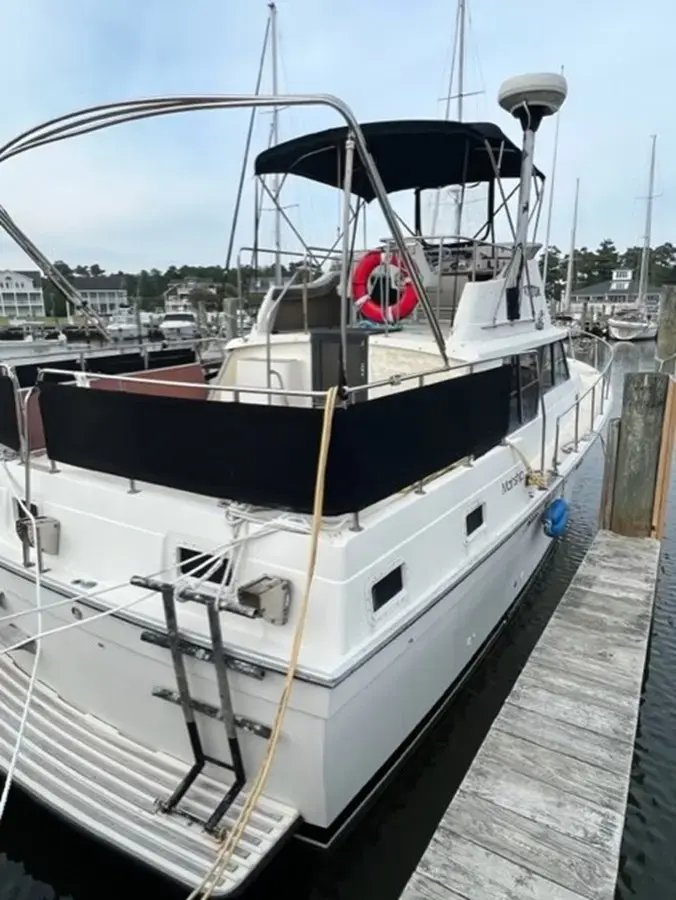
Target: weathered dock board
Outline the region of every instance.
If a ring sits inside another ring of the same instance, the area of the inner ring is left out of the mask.
[[[614,897],[642,683],[657,579],[660,546],[658,540],[624,537],[600,531],[492,727],[403,894],[401,900],[595,900],[610,900]]]

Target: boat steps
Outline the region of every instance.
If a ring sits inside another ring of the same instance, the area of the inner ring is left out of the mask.
[[[35,686],[14,781],[37,800],[107,844],[190,889],[196,888],[214,863],[220,845],[218,839],[205,831],[198,821],[205,821],[229,788],[229,780],[218,781],[202,773],[174,812],[168,815],[158,809],[158,801],[166,799],[186,773],[189,764],[127,738],[106,723],[70,705],[38,679]],[[213,896],[226,897],[240,891],[245,883],[300,823],[298,811],[272,800],[261,797],[227,867],[214,888]],[[4,656],[0,658],[0,767],[7,771],[30,679],[10,657]],[[233,825],[248,795],[245,788],[221,821],[225,829]],[[231,773],[218,769],[219,775],[231,777]],[[26,655],[27,666],[32,665],[33,656]]]

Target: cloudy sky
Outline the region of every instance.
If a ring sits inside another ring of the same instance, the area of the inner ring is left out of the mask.
[[[495,121],[518,141],[518,127],[494,101],[502,79],[526,71],[557,71],[564,64],[570,96],[562,114],[552,234],[554,244],[568,246],[575,178],[581,177],[579,244],[593,245],[610,236],[622,247],[641,241],[651,132],[659,133],[654,241],[676,240],[675,167],[670,165],[676,122],[670,114],[676,74],[672,47],[676,10],[667,0],[509,0],[472,0],[465,90],[482,92],[466,101],[466,118]],[[96,262],[109,269],[224,262],[248,114],[226,111],[191,114],[127,126],[34,151],[0,166],[0,202],[48,255],[76,264]],[[5,140],[44,119],[98,102],[171,93],[247,93],[253,90],[267,13],[266,0],[26,0],[2,6],[4,87],[0,95],[0,139]],[[442,115],[454,30],[456,0],[279,0],[280,79],[283,92],[331,92],[346,100],[362,120]],[[290,183],[284,196],[289,216],[314,245],[332,241],[336,234],[338,199],[330,189]],[[339,123],[329,112],[293,109],[280,116],[281,138]],[[542,128],[537,154],[540,166],[550,172],[555,126],[549,121]],[[253,191],[250,165],[238,246],[249,243]],[[0,237],[0,266],[27,264],[3,233]],[[270,115],[260,117],[255,133],[255,149],[267,146]],[[272,214],[264,212],[263,243],[272,241]],[[372,216],[369,238],[383,237],[382,225]]]

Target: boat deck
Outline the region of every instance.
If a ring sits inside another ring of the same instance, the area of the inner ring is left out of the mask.
[[[35,688],[16,773],[16,783],[46,805],[113,847],[127,853],[189,889],[198,886],[216,858],[220,843],[198,824],[179,814],[168,814],[157,811],[157,799],[166,799],[188,770],[186,763],[132,741],[101,721],[72,707],[38,680]],[[238,890],[299,823],[298,811],[264,798],[258,804],[228,866],[215,887],[214,896],[226,897]],[[0,658],[0,766],[6,771],[28,688],[28,676],[6,656]],[[205,820],[223,796],[228,787],[202,774],[181,802],[178,809]],[[244,791],[223,819],[223,826],[232,826],[247,796]],[[13,628],[13,640],[22,639]]]
[[[638,714],[661,546],[657,540],[625,538],[603,531],[599,533],[491,729],[402,896],[402,900],[526,900],[613,900],[615,891]]]

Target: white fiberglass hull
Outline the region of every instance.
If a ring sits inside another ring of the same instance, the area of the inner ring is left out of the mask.
[[[169,341],[192,339],[198,337],[198,329],[194,324],[186,322],[185,324],[175,325],[171,326],[160,324],[159,328],[164,339]]]
[[[542,525],[542,512],[553,499],[570,493],[575,473],[592,443],[584,435],[597,434],[608,418],[610,403],[601,389],[590,392],[591,369],[577,363],[572,377],[547,393],[546,457],[551,461],[556,437],[557,473],[544,489],[528,483],[523,454],[538,456],[543,430],[537,417],[471,463],[463,461],[419,490],[390,501],[391,514],[364,513],[357,534],[346,524],[322,544],[304,648],[261,806],[262,823],[277,815],[274,843],[251,855],[217,892],[228,896],[250,877],[272,846],[293,830],[300,819],[305,837],[324,845],[350,823],[447,698],[507,615],[552,544]],[[175,774],[189,771],[193,758],[181,707],[176,702],[177,680],[167,642],[160,597],[129,586],[130,576],[158,570],[176,557],[176,541],[192,543],[186,533],[229,541],[222,507],[211,500],[145,485],[131,493],[127,481],[62,465],[56,473],[38,459],[31,468],[32,497],[62,523],[63,551],[48,559],[41,592],[42,606],[67,600],[42,614],[42,631],[59,630],[43,642],[38,673],[42,695],[55,692],[66,707],[58,725],[26,732],[30,754],[20,758],[16,779],[56,811],[83,824],[92,834],[154,867],[193,887],[216,850],[199,828],[186,835],[184,817],[214,807],[233,779],[230,771],[213,767],[205,784],[194,786],[178,806],[179,814],[147,817],[149,784],[157,784],[155,800],[166,801]],[[250,784],[261,767],[280,700],[294,625],[280,626],[224,612],[221,617],[229,685],[246,775]],[[23,568],[12,499],[23,484],[25,468],[9,462],[0,489],[0,639],[7,647],[37,633],[35,571]],[[230,759],[203,605],[178,603],[178,619],[190,692],[205,753],[226,763]],[[256,543],[242,565],[252,566],[247,577],[283,570],[302,588],[309,535],[281,529]],[[25,676],[0,676],[0,702],[14,712],[0,728],[0,764],[6,767],[33,657],[22,649],[11,654]],[[99,754],[96,766],[76,771],[81,784],[75,803],[69,786],[78,749],[71,733],[77,721],[83,755],[89,746],[105,744],[108,733],[129,746],[123,763],[114,751]],[[371,587],[389,571],[394,561],[407,565],[405,587],[380,609],[374,609]],[[466,514],[479,503],[486,511],[482,525],[466,534]],[[75,599],[98,586],[111,585],[107,596]],[[65,746],[73,748],[64,770],[53,763]],[[136,605],[110,616],[104,612],[133,600]],[[1,614],[31,613],[3,625]],[[584,392],[577,415],[572,400]],[[100,556],[101,544],[117,550]]]
[[[133,324],[127,324],[125,325],[108,325],[107,330],[112,339],[117,340],[122,340],[137,339],[147,333],[147,329],[141,329],[140,336],[138,327]]]
[[[541,512],[554,495],[569,494],[573,471],[551,491],[537,492],[533,504],[514,530],[504,536],[488,555],[373,654],[333,685],[298,680],[266,795],[278,802],[290,826],[300,810],[310,839],[325,843],[368,801],[368,795],[354,800],[369,785],[374,792],[397,750],[404,750],[498,627],[539,566],[553,541],[543,533]],[[101,738],[111,728],[146,748],[148,755],[159,749],[173,773],[192,760],[180,708],[157,697],[157,689],[175,690],[175,680],[168,651],[143,640],[140,624],[110,617],[50,637],[40,664],[41,679],[77,709],[91,710],[102,723]],[[60,725],[32,745],[33,769],[20,764],[16,779],[62,814],[67,800],[51,781],[49,761],[59,743],[68,743],[69,718],[66,712]],[[282,674],[268,671],[261,680],[231,672],[234,707],[243,718],[268,726],[272,723],[282,681]],[[14,565],[11,574],[2,562],[7,612],[34,604],[34,581]],[[218,697],[211,663],[187,658],[192,696],[217,708]],[[199,721],[206,752],[221,758],[227,754],[223,724],[205,716]],[[97,613],[88,604],[68,604],[43,615],[43,631],[73,623],[76,609],[85,619]],[[106,819],[98,805],[105,801],[93,789],[85,799],[93,833],[119,847],[121,841],[95,824]],[[267,742],[253,733],[240,735],[248,761],[248,770],[255,773]],[[7,696],[8,685],[20,683],[15,676],[0,682],[3,706],[19,708],[23,693]],[[0,759],[6,765],[11,750],[12,724],[8,719],[0,738]],[[146,760],[127,761],[132,776],[147,772]],[[167,772],[157,777],[159,799],[170,792]],[[63,599],[63,592],[43,590],[43,605]],[[33,657],[22,651],[15,655],[22,668],[29,669]],[[4,627],[3,642],[17,641],[17,632]],[[18,624],[30,634],[35,625],[21,619]],[[124,840],[133,841],[132,831],[121,830]]]
[[[612,318],[608,320],[608,333],[610,338],[614,340],[623,341],[653,340],[657,337],[658,327],[657,323],[647,320],[635,322],[631,321]]]
[[[53,340],[4,340],[0,341],[0,360],[15,359],[19,357],[25,357],[48,352],[53,352],[66,344],[55,339]]]

